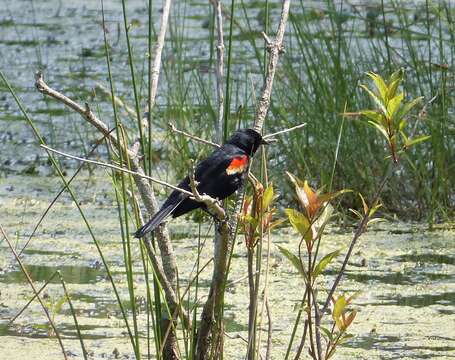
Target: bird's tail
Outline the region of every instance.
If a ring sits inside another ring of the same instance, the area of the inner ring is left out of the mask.
[[[133,235],[137,238],[140,238],[147,234],[148,232],[152,231],[166,219],[172,212],[183,200],[182,200],[176,203],[167,204],[169,205],[165,206],[158,211],[149,221],[136,231],[135,235]]]

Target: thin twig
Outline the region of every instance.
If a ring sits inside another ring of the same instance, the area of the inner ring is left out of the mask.
[[[316,320],[316,325],[320,325],[320,322],[326,311],[329,305],[333,295],[344,273],[354,247],[359,237],[363,234],[370,218],[368,211],[363,217],[352,239],[347,253],[341,267],[333,284],[327,296],[327,298],[321,311],[319,316]],[[376,205],[378,201],[383,188],[389,178],[390,174],[390,170],[393,169],[393,165],[389,165],[386,173],[382,180],[374,197],[372,202],[372,206]]]
[[[266,139],[272,138],[277,135],[279,135],[293,131],[304,127],[308,124],[307,123],[303,123],[298,125],[287,129],[281,130],[277,132],[263,136],[263,139],[268,140]]]
[[[47,286],[53,279],[58,273],[58,269],[49,277],[43,285],[30,299],[14,317],[10,319],[7,325],[7,327],[11,326],[12,323],[24,312],[33,301]],[[20,256],[20,254],[17,255]]]
[[[90,109],[89,105],[85,103],[85,108],[66,96],[48,86],[45,82],[41,72],[37,72],[35,78],[35,84],[37,89],[44,94],[52,97],[78,113],[88,122],[96,128],[114,144],[121,152],[125,153],[128,157],[134,179],[144,204],[150,216],[153,216],[159,209],[157,201],[152,187],[148,180],[143,177],[145,175],[136,152],[130,151],[125,144],[119,142],[115,134],[110,131],[107,125],[98,118]],[[176,259],[166,226],[161,224],[155,231],[157,235],[158,243],[163,261],[163,267],[170,283],[175,287],[177,270]]]
[[[90,163],[96,165],[110,168],[146,179],[150,180],[158,184],[168,187],[172,189],[183,193],[190,196],[193,196],[193,193],[181,188],[177,187],[166,182],[161,180],[159,180],[144,174],[111,164],[97,161],[79,157],[65,153],[49,147],[45,145],[39,145],[43,148],[57,154],[76,160],[86,163]]]
[[[172,132],[183,135],[184,136],[199,142],[215,147],[219,148],[221,146],[220,145],[216,143],[209,140],[206,140],[186,132],[178,129],[171,123],[168,123],[168,125]]]
[[[33,281],[30,276],[11,243],[8,237],[1,224],[0,225],[0,231],[8,245],[15,258],[27,280],[38,300],[58,340],[64,359],[67,360],[67,355],[61,338],[59,332],[56,327],[54,322],[51,317],[48,310],[39,295],[37,290],[34,285]]]
[[[222,7],[221,0],[214,0],[213,4],[215,9],[216,15],[217,43],[217,64],[216,69],[217,91],[218,113],[218,118],[216,124],[216,141],[221,144],[222,138],[222,133],[224,113],[224,104],[223,81],[224,53],[225,45],[224,47],[223,32],[223,26]]]
[[[283,0],[283,2],[280,20],[275,40],[273,42],[265,35],[266,42],[268,39],[270,52],[270,56],[265,80],[261,91],[261,95],[257,104],[254,129],[260,133],[262,132],[263,125],[270,106],[271,93],[272,91],[274,77],[279,57],[283,50],[283,45],[284,35],[290,7],[290,0]]]
[[[272,343],[273,323],[272,324],[271,310],[269,305],[269,301],[268,296],[266,296],[264,302],[265,300],[265,304],[268,321],[268,331],[267,342],[266,355],[265,360],[269,360],[271,355]]]
[[[38,71],[35,75],[35,85],[38,90],[39,91],[44,94],[50,96],[59,101],[81,115],[104,135],[115,144],[118,145],[117,139],[115,135],[111,132],[106,124],[97,118],[91,110],[88,104],[86,102],[85,107],[83,107],[71,99],[59,92],[51,88],[45,83],[42,72]]]
[[[105,87],[100,83],[96,83],[95,86],[95,90],[99,90],[102,94],[108,97],[115,102],[116,105],[121,108],[125,109],[126,112],[130,117],[135,118],[137,117],[135,110],[128,105],[121,99],[119,97],[115,96]]]
[[[170,11],[171,4],[171,0],[165,0],[163,5],[161,19],[161,23],[159,32],[157,40],[156,52],[152,67],[151,68],[151,77],[149,106],[148,110],[150,114],[153,109],[155,103],[160,72],[162,55],[162,51],[164,47],[166,33]],[[151,57],[151,54],[148,55]]]

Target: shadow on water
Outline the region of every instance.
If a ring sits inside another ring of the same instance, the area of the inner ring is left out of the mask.
[[[31,277],[35,281],[46,281],[54,274],[56,270],[60,270],[61,273],[66,283],[81,284],[91,284],[105,279],[106,274],[103,270],[87,266],[62,265],[57,267],[41,265],[26,265],[26,268]],[[7,272],[0,274],[0,283],[23,283],[27,281],[22,271],[18,270]],[[58,277],[55,277],[50,283],[58,283],[59,281]]]
[[[424,253],[422,254],[407,254],[398,256],[393,258],[395,260],[401,262],[413,262],[418,264],[422,263],[437,264],[444,264],[455,265],[455,257],[450,256],[441,254]]]
[[[448,306],[455,306],[455,292],[445,292],[447,293],[435,294],[423,294],[408,296],[402,296],[398,295],[393,297],[389,296],[380,296],[379,299],[382,300],[387,300],[387,304],[386,302],[385,305],[410,306],[410,307],[419,308],[434,305],[436,304]],[[448,312],[452,314],[455,313],[455,308],[450,309],[444,309],[443,314]]]
[[[395,336],[387,336],[375,334],[370,334],[370,336],[357,337],[350,342],[342,345],[343,347],[352,348],[361,348],[366,350],[379,349],[393,353],[401,354],[397,358],[401,359],[403,354],[407,351],[424,350],[435,352],[446,352],[455,350],[455,346],[434,346],[422,345],[418,346],[406,345],[406,339]],[[428,358],[434,358],[435,354],[434,353],[427,355],[420,353],[418,357],[419,359]],[[446,338],[447,341],[454,341],[450,338]],[[453,356],[448,356],[455,358],[455,353]],[[445,358],[448,354],[444,354]],[[416,357],[411,357],[412,358],[418,358]]]

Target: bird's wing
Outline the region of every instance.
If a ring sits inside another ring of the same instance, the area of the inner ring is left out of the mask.
[[[233,175],[245,171],[248,166],[248,158],[246,154],[240,150],[223,147],[216,150],[198,164],[195,169],[195,180],[201,184],[205,184],[211,180],[219,177],[219,175],[225,172],[229,175]],[[183,200],[189,196],[176,190],[174,190],[162,206],[165,207],[170,204],[174,204]],[[180,188],[190,191],[189,178],[187,175],[177,186]]]
[[[207,158],[199,163],[195,170],[195,179],[200,182],[204,182],[214,178],[224,172],[225,172],[229,175],[233,175],[245,171],[248,167],[249,158],[242,150],[231,150],[233,149],[223,147],[215,151]]]

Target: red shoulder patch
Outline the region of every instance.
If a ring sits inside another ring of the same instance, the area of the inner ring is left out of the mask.
[[[232,175],[240,173],[242,173],[247,169],[248,165],[248,157],[247,155],[243,155],[233,158],[232,160],[228,167],[227,166],[226,172],[228,175]]]

